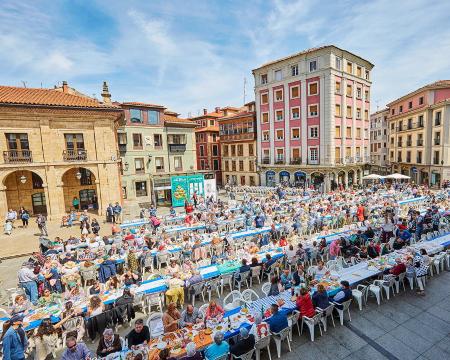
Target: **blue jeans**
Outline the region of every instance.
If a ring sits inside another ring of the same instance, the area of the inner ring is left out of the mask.
[[[24,289],[27,296],[30,301],[34,304],[36,304],[38,297],[38,292],[37,285],[35,281],[30,281],[21,283],[20,282],[20,286]]]

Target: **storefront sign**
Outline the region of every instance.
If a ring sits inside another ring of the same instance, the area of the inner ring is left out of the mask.
[[[190,201],[195,191],[199,196],[204,196],[204,174],[193,174],[195,175],[179,176],[171,176],[171,183],[172,206],[177,207],[184,206],[186,200]]]

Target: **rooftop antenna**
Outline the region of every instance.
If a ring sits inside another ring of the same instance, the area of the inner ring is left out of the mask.
[[[27,88],[27,83],[25,81],[21,81],[24,88]]]
[[[379,109],[379,104],[380,100],[376,100],[376,106],[377,112]]]
[[[246,77],[244,77],[243,92],[243,104],[247,103],[246,102]]]

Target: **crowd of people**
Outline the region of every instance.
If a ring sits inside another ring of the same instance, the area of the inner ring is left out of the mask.
[[[375,184],[362,190],[341,189],[325,194],[320,194],[312,190],[290,193],[281,187],[258,196],[242,191],[243,203],[232,199],[228,202],[198,196],[187,203],[182,214],[172,209],[167,217],[159,217],[156,208],[143,209],[139,216],[144,224],[133,228],[121,227],[122,210],[119,204],[108,206],[108,219],[111,223],[111,235],[100,236],[100,223],[85,210],[79,218],[81,232],[67,238],[41,239],[41,252],[36,253],[18,270],[18,288],[24,290],[15,297],[2,333],[4,359],[22,359],[27,348],[34,349],[35,359],[44,359],[55,351],[55,344],[62,338],[66,347],[62,359],[88,359],[91,355],[82,338],[88,335],[93,339],[100,334],[96,356],[103,357],[122,351],[126,346],[111,326],[134,320],[138,287],[149,278],[163,278],[167,287],[164,291],[166,308],[162,316],[163,333],[169,333],[210,321],[221,322],[226,312],[220,298],[211,300],[203,310],[185,302],[185,297],[195,297],[195,285],[204,282],[200,269],[206,265],[222,265],[228,262],[238,262],[233,271],[232,283],[237,287],[247,274],[271,280],[266,296],[278,296],[289,289],[301,316],[311,317],[332,304],[339,306],[352,297],[349,281],[341,281],[339,289],[330,296],[322,280],[331,278],[332,268],[326,265],[325,260],[340,260],[340,266],[346,267],[401,250],[405,253],[395,258],[396,264],[383,274],[382,280],[387,282],[403,273],[417,279],[418,295],[425,295],[425,278],[431,260],[424,249],[418,250],[409,246],[421,240],[423,234],[439,230],[450,216],[447,191],[433,192],[424,187],[398,183],[390,185]],[[187,343],[185,359],[214,359],[228,353],[239,356],[254,348],[255,342],[269,332],[278,333],[288,326],[288,314],[275,303],[262,314],[255,313],[252,329],[241,328],[237,339],[225,341],[223,332],[213,333],[213,343],[200,351],[193,342]],[[137,349],[150,343],[150,329],[140,318],[125,338],[128,349]],[[37,318],[40,324],[32,329],[23,326],[24,318],[44,307],[59,309],[57,317]],[[18,218],[28,226],[22,215],[28,213],[22,208],[19,214],[8,213],[12,227]],[[247,236],[236,246],[236,233],[255,230],[255,235]],[[399,200],[425,198],[416,206],[400,205]],[[155,358],[165,359],[171,357],[166,348],[158,353]],[[342,232],[329,243],[326,235]],[[74,216],[69,214],[68,226],[73,224]],[[111,302],[105,301],[112,294],[116,295]],[[257,256],[265,250],[265,257]],[[272,257],[277,252],[283,257]]]

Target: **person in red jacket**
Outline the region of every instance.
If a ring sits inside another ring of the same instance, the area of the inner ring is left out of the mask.
[[[299,310],[302,317],[305,316],[310,318],[315,316],[315,311],[309,291],[305,288],[301,288],[300,290],[300,294],[297,298],[296,303],[298,310]]]

